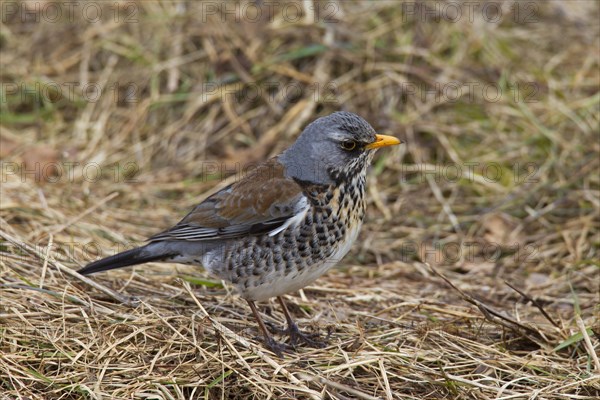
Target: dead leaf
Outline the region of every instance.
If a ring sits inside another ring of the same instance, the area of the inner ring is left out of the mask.
[[[496,213],[484,217],[482,223],[486,231],[484,238],[487,242],[504,246],[509,246],[517,244],[521,245],[524,244],[524,239],[518,222],[514,218],[507,214],[503,213]]]
[[[35,179],[36,183],[50,182],[55,180],[62,172],[62,168],[59,162],[60,158],[59,152],[51,147],[39,145],[35,145],[26,149],[22,155],[21,175],[26,179]]]
[[[0,159],[5,159],[13,154],[16,149],[19,145],[14,141],[9,138],[3,136],[1,137],[0,138]]]

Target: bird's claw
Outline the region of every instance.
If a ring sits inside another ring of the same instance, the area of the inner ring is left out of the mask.
[[[311,348],[322,348],[326,347],[330,335],[328,334],[324,339],[317,333],[305,333],[300,330],[297,324],[293,323],[284,329],[278,327],[271,323],[267,322],[267,324],[272,332],[274,332],[279,335],[285,335],[289,336],[289,345],[281,343],[287,351],[295,349],[298,344],[302,343]],[[274,339],[273,342],[277,343]]]
[[[290,346],[295,347],[297,343],[301,342],[305,344],[309,347],[316,348],[322,348],[326,347],[327,343],[327,339],[322,340],[318,333],[307,334],[302,332],[295,323],[290,325],[284,331],[290,338]]]
[[[284,352],[289,353],[292,351],[292,348],[284,343],[279,342],[275,340],[271,337],[267,338],[266,337],[264,342],[266,347],[274,353],[280,358],[283,358],[283,354]]]

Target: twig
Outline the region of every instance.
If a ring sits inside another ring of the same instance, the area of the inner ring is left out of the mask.
[[[578,327],[580,330],[583,336],[585,346],[588,353],[593,360],[596,369],[599,374],[600,372],[600,362],[596,353],[593,346],[584,323],[580,316],[576,315],[575,319]]]
[[[39,288],[43,288],[44,283],[47,270],[49,255],[50,257],[50,253],[53,243],[53,236],[51,233],[49,236],[49,240],[46,248],[46,252],[44,256],[44,260],[39,284]]]
[[[556,327],[560,329],[560,327],[546,312],[538,300],[534,299],[525,293],[515,287],[511,284],[505,280],[505,284],[518,293],[529,302],[537,308],[538,308],[545,318]]]
[[[441,278],[451,287],[459,293],[464,300],[476,306],[481,311],[485,318],[491,322],[499,324],[511,330],[515,331],[516,326],[525,332],[519,332],[533,342],[537,342],[537,341],[525,333],[526,332],[534,335],[540,339],[546,344],[547,342],[543,335],[534,329],[523,324],[511,318],[504,315],[500,312],[467,294],[457,287],[447,278],[430,265],[426,263],[435,275],[439,276]]]

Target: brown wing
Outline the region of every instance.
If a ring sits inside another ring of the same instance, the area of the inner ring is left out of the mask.
[[[150,238],[149,241],[170,240],[180,240],[199,241],[231,238],[245,235],[272,232],[290,223],[290,219],[302,212],[307,206],[308,202],[302,192],[302,188],[294,181],[284,177],[284,168],[274,157],[257,167],[240,181],[234,183],[214,194],[198,205],[174,227]]]

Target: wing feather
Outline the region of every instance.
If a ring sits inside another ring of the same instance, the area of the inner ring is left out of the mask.
[[[249,234],[277,234],[292,224],[298,223],[306,213],[309,203],[303,193],[301,186],[293,180],[285,177],[285,170],[275,157],[257,167],[244,178],[214,194],[198,205],[175,226],[150,238],[149,241],[177,240],[192,241],[200,241],[229,239],[243,236]]]

